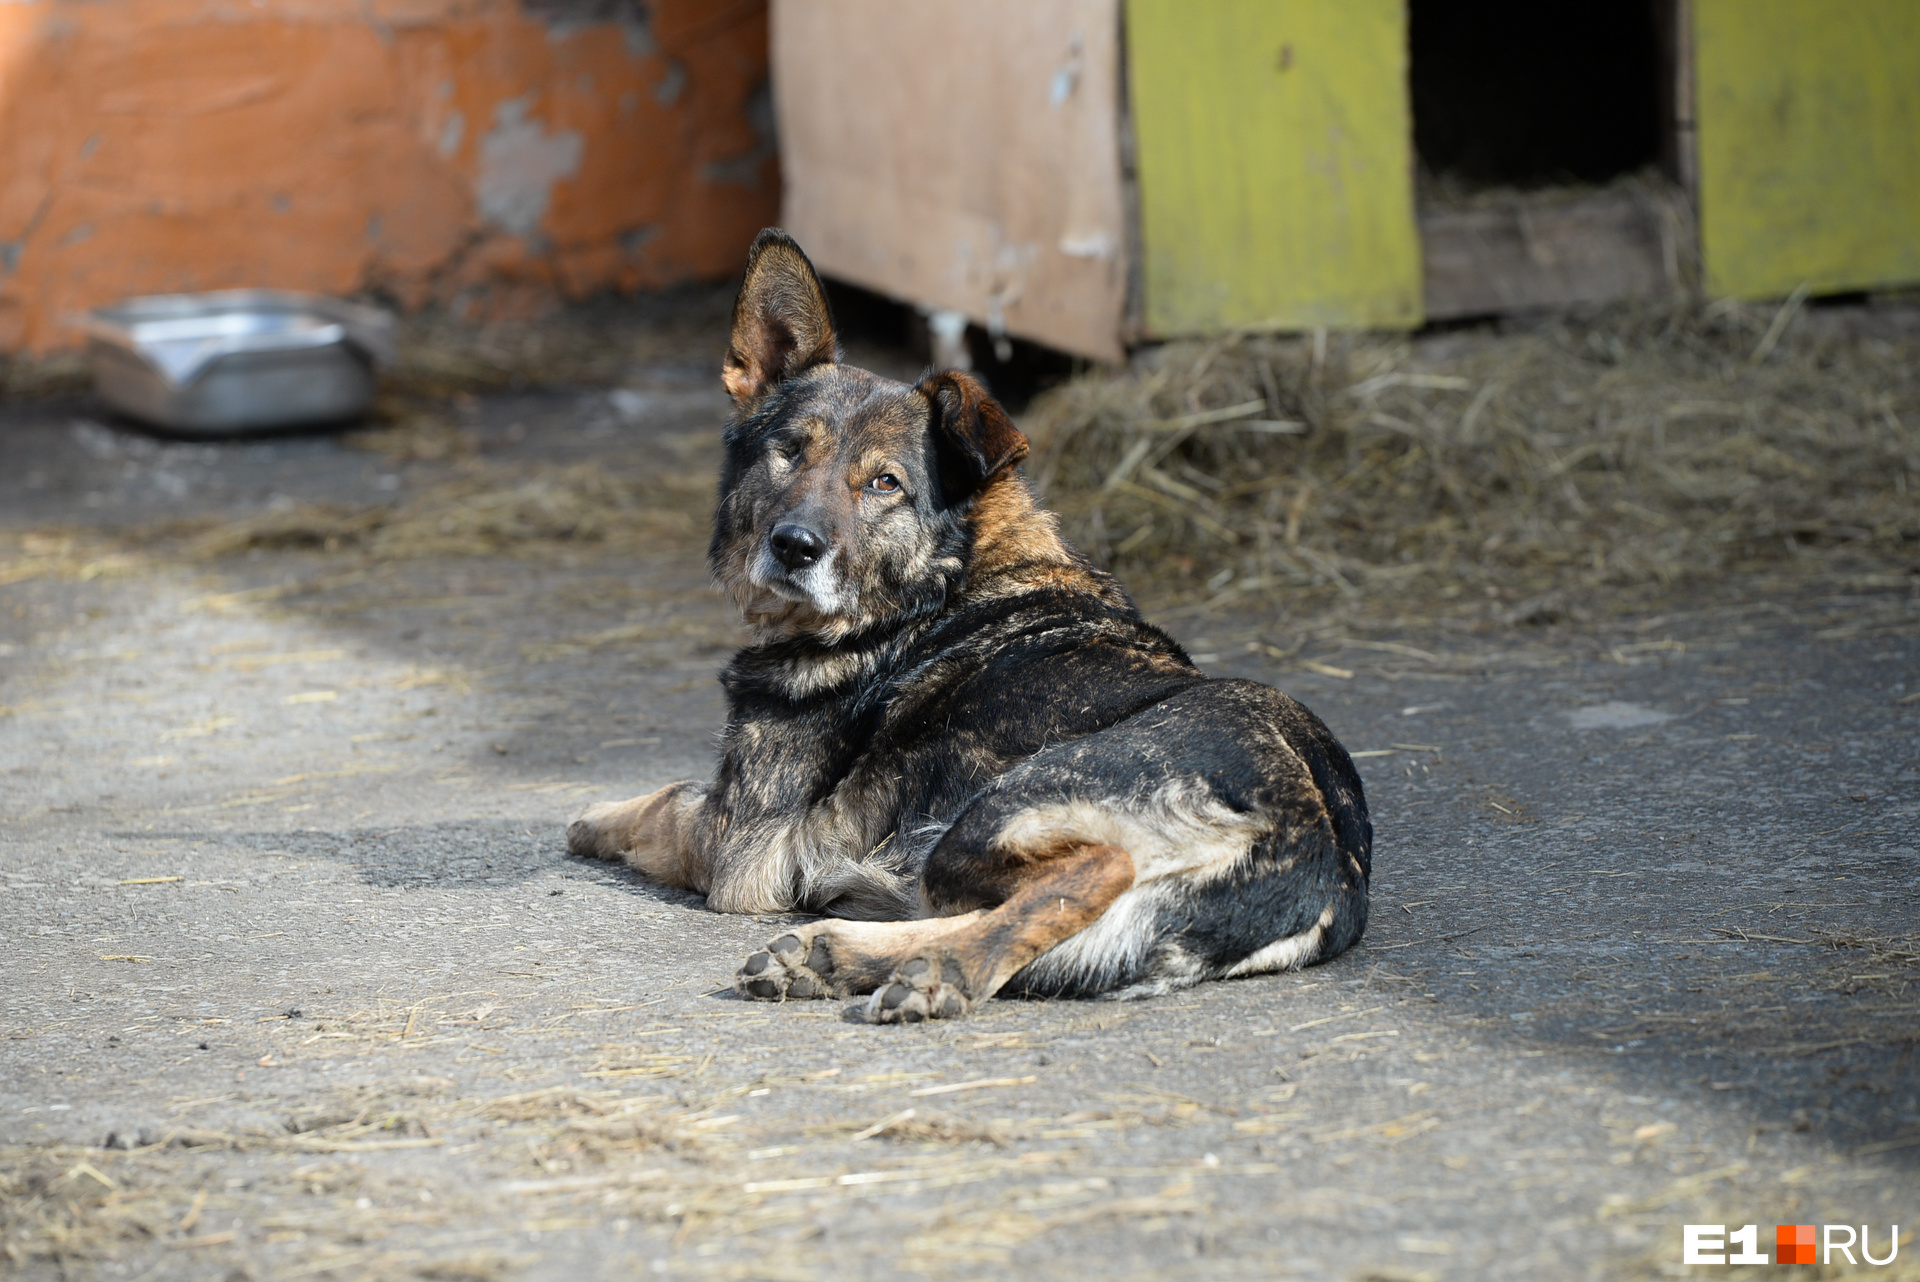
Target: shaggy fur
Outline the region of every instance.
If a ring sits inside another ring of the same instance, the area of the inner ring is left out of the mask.
[[[715,778],[591,808],[568,830],[575,854],[624,860],[654,881],[704,892],[714,910],[749,913],[801,910],[830,917],[780,936],[742,966],[737,991],[760,1000],[869,994],[868,1015],[881,1022],[956,1016],[999,991],[1081,996],[1146,996],[1213,978],[1300,967],[1335,955],[1358,939],[1366,922],[1371,833],[1361,783],[1347,754],[1317,718],[1285,695],[1254,682],[1205,679],[1174,639],[1144,621],[1124,591],[1065,543],[1015,471],[1028,443],[977,381],[962,373],[932,374],[913,387],[841,364],[825,295],[807,259],[785,234],[769,229],[754,244],[735,314],[723,381],[734,399],[709,564],[757,636],[722,676],[731,707]]]

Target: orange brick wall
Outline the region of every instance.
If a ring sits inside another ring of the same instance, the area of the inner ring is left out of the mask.
[[[73,319],[90,307],[133,294],[262,285],[349,294],[372,288],[410,307],[435,301],[484,314],[522,313],[607,288],[634,290],[737,271],[754,231],[778,217],[778,179],[768,102],[766,0],[184,0],[12,0],[0,4],[0,351],[49,349],[74,343]]]

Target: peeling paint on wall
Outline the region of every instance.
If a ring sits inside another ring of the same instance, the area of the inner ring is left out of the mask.
[[[495,108],[496,126],[481,143],[481,165],[476,190],[480,215],[516,236],[529,237],[536,234],[550,202],[553,183],[578,173],[584,142],[578,131],[565,130],[549,133],[539,121],[527,119],[530,95],[500,104]]]
[[[70,345],[85,309],[133,294],[249,285],[379,294],[411,307],[435,301],[486,314],[523,313],[599,290],[645,288],[736,271],[753,233],[778,217],[778,176],[765,105],[765,0],[276,0],[270,7],[235,6],[223,0],[6,0],[0,3],[0,351]]]

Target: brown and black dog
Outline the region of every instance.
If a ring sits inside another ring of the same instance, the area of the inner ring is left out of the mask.
[[[828,913],[749,956],[735,983],[741,996],[767,1000],[871,994],[867,1015],[880,1023],[956,1016],[995,993],[1127,997],[1156,994],[1214,978],[1296,968],[1334,956],[1357,940],[1366,926],[1371,830],[1361,784],[1348,754],[1315,716],[1283,693],[1245,680],[1207,680],[1172,637],[1145,622],[1123,589],[1068,546],[1015,469],[1029,443],[977,381],[962,372],[933,374],[911,387],[841,363],[828,303],[809,261],[786,234],[768,229],[754,243],[736,308],[723,380],[733,402],[709,564],[757,635],[721,677],[731,706],[715,778],[588,809],[567,832],[574,854],[624,860],[651,880],[704,893],[715,911]]]

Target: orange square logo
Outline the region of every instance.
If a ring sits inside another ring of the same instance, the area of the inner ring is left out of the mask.
[[[1776,1225],[1776,1264],[1815,1264],[1815,1225]]]

